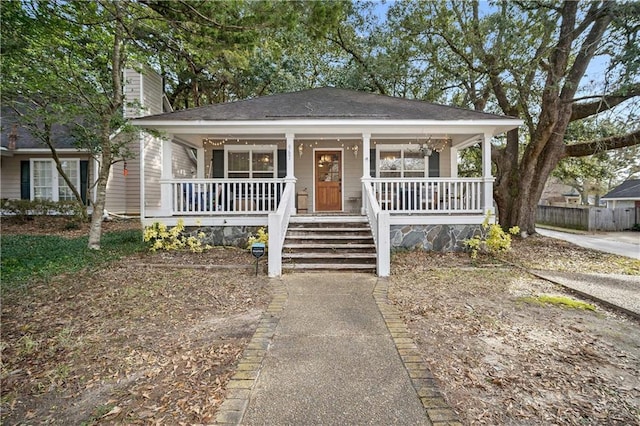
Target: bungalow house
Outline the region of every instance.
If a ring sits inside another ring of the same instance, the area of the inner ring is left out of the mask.
[[[58,172],[49,148],[31,134],[27,128],[21,125],[15,112],[7,106],[2,106],[2,127],[0,137],[0,171],[1,179],[0,196],[4,199],[47,199],[55,201],[73,200],[74,196]],[[140,141],[136,139],[128,147],[127,157],[112,166],[107,188],[106,209],[108,214],[134,216],[138,216],[141,210],[140,181]],[[97,164],[88,150],[77,146],[69,128],[61,125],[54,125],[52,131],[56,148],[64,169],[70,178],[74,180],[85,204],[89,206],[94,198],[93,185],[97,168]],[[146,68],[143,73],[128,68],[124,73],[125,86],[124,90],[127,106],[124,112],[125,117],[132,118],[144,115],[161,113],[170,109],[164,98],[161,77],[151,70]],[[173,150],[174,154],[173,175],[182,178],[190,177],[196,166],[194,151],[190,148],[177,145]],[[151,138],[147,134],[140,139]],[[115,133],[114,138],[123,137]]]
[[[135,125],[160,132],[161,137],[140,136],[141,218],[144,226],[159,221],[171,226],[182,219],[185,225],[212,235],[229,235],[262,226],[267,227],[269,235],[269,276],[279,276],[284,267],[308,269],[319,267],[371,268],[370,259],[379,276],[389,276],[390,252],[393,248],[422,248],[436,250],[455,250],[478,229],[486,215],[494,213],[490,150],[492,138],[520,126],[522,120],[419,101],[326,87],[146,116],[132,121]],[[482,152],[482,168],[479,178],[458,178],[458,155],[459,151],[480,144]],[[175,166],[179,147],[189,147],[195,154],[194,176],[177,175]],[[371,246],[373,253],[361,251]]]

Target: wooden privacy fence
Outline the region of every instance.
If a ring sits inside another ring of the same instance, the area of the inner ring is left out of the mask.
[[[566,228],[583,230],[588,231],[621,231],[631,229],[635,223],[639,223],[637,208],[633,207],[620,207],[613,209],[609,208],[591,207],[570,207],[548,206],[537,206],[536,222],[542,224]]]

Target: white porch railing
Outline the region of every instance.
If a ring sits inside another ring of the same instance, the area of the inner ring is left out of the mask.
[[[172,212],[176,215],[195,215],[238,214],[265,214],[276,210],[283,194],[285,184],[284,179],[191,179],[187,180],[170,180],[172,199]]]
[[[270,277],[276,277],[281,275],[282,269],[282,250],[291,215],[295,210],[295,179],[291,180],[287,180],[286,185],[276,212],[269,214],[268,221],[268,273]]]
[[[390,273],[390,213],[386,211],[381,210],[373,190],[370,179],[363,179],[362,187],[365,213],[367,216],[373,235],[377,254],[377,265],[376,270],[379,277],[388,277]]]
[[[416,213],[483,213],[482,198],[483,178],[428,178],[424,179],[398,178],[372,178],[367,179],[372,187],[374,195],[380,206],[381,210],[393,212]]]

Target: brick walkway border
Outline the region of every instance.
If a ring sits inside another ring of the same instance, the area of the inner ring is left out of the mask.
[[[453,410],[444,399],[431,372],[424,362],[420,353],[396,307],[388,302],[388,279],[378,278],[373,295],[376,303],[382,315],[404,365],[411,379],[412,384],[417,393],[430,420],[434,426],[463,426]]]
[[[231,378],[227,385],[227,394],[216,415],[214,425],[240,425],[249,403],[250,393],[259,375],[265,355],[280,319],[280,315],[288,299],[288,295],[284,283],[280,280],[271,280],[274,284],[274,296],[267,309],[263,314],[256,329],[237,366],[237,371]]]
[[[261,318],[258,325],[237,366],[237,370],[227,385],[227,394],[216,415],[214,425],[240,425],[249,403],[250,393],[260,373],[263,361],[288,298],[285,286],[282,281],[274,281],[274,297]],[[388,280],[378,279],[373,293],[374,299],[392,337],[395,345],[415,389],[430,420],[434,426],[462,426],[455,413],[444,399],[431,372],[426,365],[396,307],[388,303]]]

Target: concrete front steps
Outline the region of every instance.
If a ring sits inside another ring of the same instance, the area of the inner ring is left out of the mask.
[[[339,216],[293,216],[290,221],[283,248],[282,263],[283,271],[347,271],[376,272],[376,252],[374,240],[366,217],[341,215]]]

